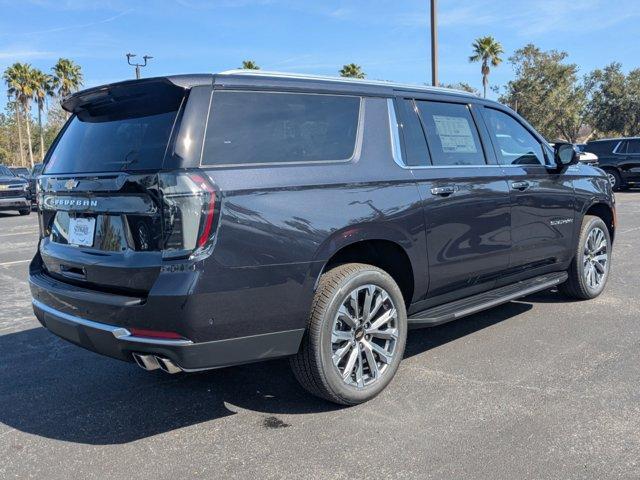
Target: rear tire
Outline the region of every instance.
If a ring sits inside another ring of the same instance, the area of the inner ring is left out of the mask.
[[[29,208],[30,209],[25,209],[19,210],[19,214],[22,216],[25,216],[30,214],[31,213],[31,209]]]
[[[599,217],[588,215],[584,217],[579,237],[574,253],[574,257],[568,271],[568,280],[559,287],[560,291],[570,297],[577,299],[592,299],[601,294],[604,289],[609,275],[611,260],[611,241],[609,231],[603,220]]]
[[[625,185],[623,184],[622,179],[619,173],[615,170],[607,169],[606,172],[609,182],[613,190],[617,192],[621,191],[625,189]]]
[[[391,276],[379,268],[364,264],[350,263],[335,267],[322,275],[313,301],[307,330],[304,336],[300,350],[290,361],[294,375],[303,387],[312,394],[337,404],[353,405],[365,402],[375,397],[389,384],[396,372],[404,353],[407,331],[407,321],[404,299],[398,286]]]

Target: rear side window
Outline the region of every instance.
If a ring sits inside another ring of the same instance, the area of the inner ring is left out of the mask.
[[[489,108],[484,108],[484,115],[487,122],[487,127],[494,143],[498,160],[501,165],[545,165],[545,158],[541,144],[526,128],[511,116],[503,112]]]
[[[399,116],[401,124],[401,130],[404,142],[404,158],[406,166],[426,166],[430,164],[429,154],[425,137],[420,121],[415,109],[413,100],[409,99],[400,99],[398,102]]]
[[[352,157],[355,149],[360,105],[360,97],[332,95],[265,92],[249,92],[215,91],[213,97],[204,146],[203,165],[264,164],[347,160]]]
[[[627,143],[627,151],[626,153],[630,155],[640,155],[640,140],[634,139],[632,140],[628,140]]]
[[[436,166],[484,165],[486,162],[477,130],[473,118],[467,105],[426,101],[416,101],[423,123],[431,156],[432,164]]]
[[[7,176],[12,177],[15,175],[7,167],[0,165],[0,176]]]

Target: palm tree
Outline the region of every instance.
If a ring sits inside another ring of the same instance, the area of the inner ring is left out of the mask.
[[[14,101],[11,103],[15,111],[16,121],[18,132],[18,146],[20,162],[21,166],[25,166],[22,132],[20,114],[20,105],[18,101],[18,87],[19,83],[18,70],[16,69],[17,63],[7,68],[4,72],[3,77],[7,85],[7,93],[9,99],[14,98]]]
[[[361,66],[353,63],[343,65],[342,69],[339,72],[341,77],[355,78],[359,79],[363,79],[367,76],[362,70]]]
[[[24,114],[28,144],[28,150],[30,162],[32,169],[34,165],[30,125],[31,121],[30,116],[30,107],[31,101],[34,95],[35,87],[33,74],[34,70],[29,64],[15,63],[5,71],[5,80],[7,83],[10,95],[14,96],[17,102],[17,110],[21,108]],[[17,117],[19,121],[19,114]]]
[[[58,62],[52,67],[53,73],[53,78],[52,87],[57,89],[57,93],[62,99],[81,87],[83,83],[83,77],[80,66],[76,64],[71,60],[63,58],[59,58]]]
[[[504,51],[502,45],[491,36],[487,36],[485,37],[481,37],[475,40],[472,45],[474,54],[469,57],[469,62],[482,62],[481,70],[484,93],[485,99],[487,95],[487,90],[489,83],[488,79],[490,71],[490,65],[496,67],[502,62],[502,58],[499,57]]]
[[[250,60],[244,60],[242,63],[241,69],[256,70],[260,70],[260,68],[254,61]]]
[[[42,123],[42,112],[44,109],[47,97],[52,97],[54,93],[53,82],[53,77],[37,69],[33,69],[34,95],[34,99],[36,102],[38,109],[38,118],[40,147],[40,160],[42,161],[44,157],[44,139]]]

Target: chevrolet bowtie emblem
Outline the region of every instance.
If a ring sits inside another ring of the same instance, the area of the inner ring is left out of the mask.
[[[73,179],[69,179],[64,183],[64,187],[68,190],[72,190],[73,189],[77,186],[79,182]]]

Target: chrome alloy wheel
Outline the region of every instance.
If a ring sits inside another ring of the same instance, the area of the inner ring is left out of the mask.
[[[584,248],[583,269],[583,274],[585,282],[589,288],[594,289],[598,288],[604,281],[607,270],[607,266],[609,255],[609,250],[606,236],[601,228],[597,227],[590,231],[587,237]]]
[[[610,184],[613,189],[614,187],[615,189],[617,180],[615,175],[611,173],[607,172],[607,176]]]
[[[394,358],[398,337],[398,314],[389,294],[378,286],[369,284],[358,287],[348,294],[340,306],[333,322],[331,339],[333,363],[345,383],[360,389],[370,385],[382,377]]]

